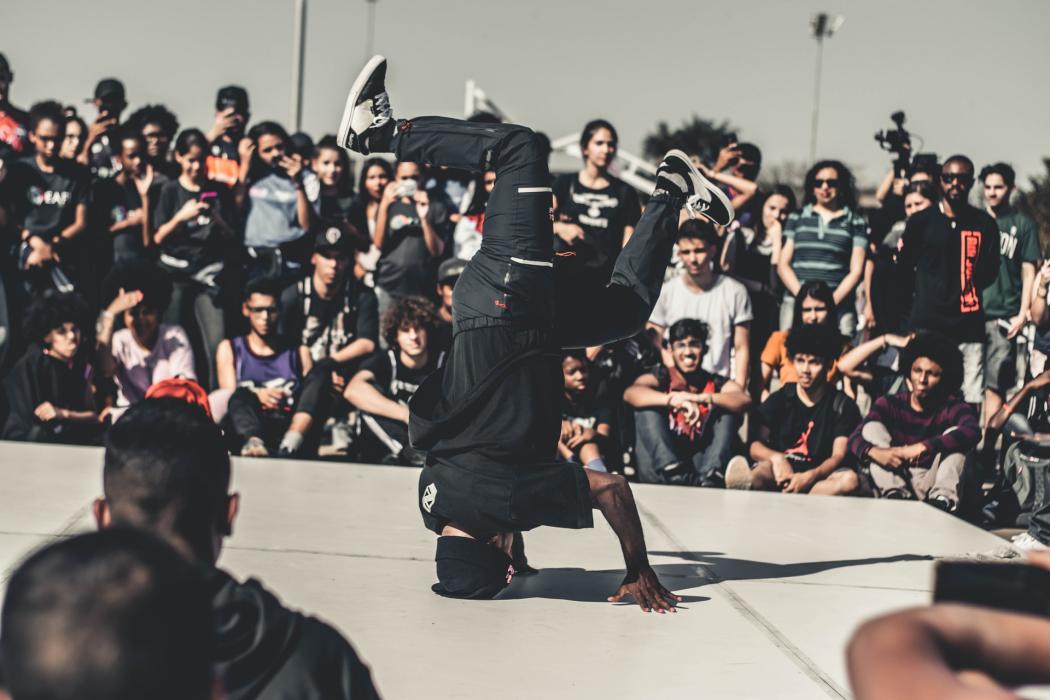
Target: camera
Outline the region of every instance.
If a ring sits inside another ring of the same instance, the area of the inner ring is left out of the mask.
[[[896,127],[892,129],[882,130],[875,133],[874,138],[884,150],[894,153],[897,157],[894,162],[894,170],[898,177],[906,177],[910,163],[911,141],[911,136],[904,126],[906,116],[903,111],[897,111],[889,116]]]

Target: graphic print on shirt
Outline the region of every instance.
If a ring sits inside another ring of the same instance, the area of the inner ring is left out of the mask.
[[[810,419],[806,428],[793,446],[785,451],[785,455],[787,455],[791,458],[800,460],[809,461],[810,457],[810,453],[808,444],[808,440],[816,422]]]
[[[1017,230],[1017,226],[1011,226],[1009,231],[1000,230],[1000,256],[1013,260],[1016,254],[1018,243]]]
[[[597,228],[608,229],[610,220],[605,210],[615,211],[619,204],[619,199],[604,192],[577,192],[573,186],[572,193],[573,202],[585,210],[578,213],[578,223]]]
[[[982,232],[978,230],[963,230],[959,233],[961,237],[960,246],[960,312],[965,313],[973,313],[980,310],[981,297],[974,283],[975,271],[982,238]]]

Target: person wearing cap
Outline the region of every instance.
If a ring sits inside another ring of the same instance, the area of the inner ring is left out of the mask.
[[[239,166],[240,160],[238,144],[244,136],[250,116],[248,94],[243,87],[232,85],[219,88],[216,99],[214,123],[206,135],[210,145],[206,166],[208,178],[232,188],[237,184],[239,177]]]
[[[4,54],[0,53],[0,143],[4,144],[17,154],[24,153],[28,146],[28,113],[14,106],[10,101],[10,90],[14,75]]]
[[[438,269],[437,293],[440,304],[438,308],[439,325],[435,332],[434,346],[446,350],[451,347],[453,314],[452,309],[453,292],[456,282],[465,269],[467,261],[456,258],[451,258],[442,262]]]
[[[116,147],[111,142],[111,135],[120,124],[120,117],[127,105],[124,84],[115,78],[107,78],[99,81],[95,89],[92,101],[98,111],[97,119],[90,126],[77,161],[89,167],[93,176],[99,178],[113,178],[119,170],[120,164],[116,157]]]

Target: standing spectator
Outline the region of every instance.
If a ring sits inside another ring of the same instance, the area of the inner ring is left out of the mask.
[[[735,437],[742,415],[750,405],[751,399],[740,384],[705,370],[701,362],[708,348],[708,328],[704,322],[693,319],[682,319],[672,324],[663,343],[673,359],[670,365],[660,364],[651,372],[641,374],[623,394],[624,401],[635,409],[636,441],[638,468],[642,481],[649,483],[672,483],[716,487],[724,486],[724,466],[732,456]]]
[[[219,89],[216,97],[215,114],[215,121],[207,133],[207,139],[210,145],[207,156],[206,167],[207,178],[232,190],[240,181],[241,167],[240,143],[244,136],[250,117],[248,94],[243,87],[231,85]]]
[[[179,124],[176,116],[162,105],[147,105],[128,116],[127,124],[140,133],[144,141],[146,161],[156,172],[171,180],[180,175],[178,165],[170,157],[171,145],[177,134]]]
[[[76,109],[70,106],[65,108],[64,112],[65,118],[65,133],[59,153],[59,157],[65,160],[76,161],[77,157],[81,150],[87,135],[87,126],[83,119],[77,115]]]
[[[957,396],[963,376],[963,357],[953,341],[937,333],[919,333],[910,341],[903,354],[902,367],[908,374],[908,388],[896,395],[880,397],[850,438],[850,449],[858,460],[869,469],[872,483],[877,495],[890,498],[923,500],[950,513],[958,508],[963,490],[964,470],[969,453],[975,448],[981,435],[976,411]]]
[[[171,282],[167,275],[157,272],[149,263],[139,262],[118,268],[110,278],[120,287],[101,315],[97,338],[100,375],[115,378],[117,389],[116,405],[110,414],[114,421],[129,407],[144,399],[150,387],[158,382],[175,377],[196,380],[193,352],[186,331],[181,326],[162,324],[159,319],[170,302]],[[123,328],[116,330],[118,316],[123,323]]]
[[[329,224],[348,221],[355,200],[353,191],[352,170],[347,151],[339,147],[333,135],[327,135],[318,142],[311,156],[311,168],[319,179],[320,187],[319,215],[322,222]],[[361,232],[362,237],[368,232]]]
[[[96,226],[107,239],[98,248],[107,255],[99,262],[102,272],[113,265],[143,259],[152,237],[151,214],[154,204],[158,202],[163,182],[147,159],[145,143],[139,131],[125,126],[114,140],[121,168],[113,179],[96,180],[92,200],[92,211]]]
[[[394,176],[393,167],[385,160],[373,157],[366,160],[361,168],[357,190],[357,196],[349,213],[349,222],[361,233],[366,235],[370,243],[367,252],[358,253],[355,262],[355,276],[362,277],[369,286],[374,286],[373,274],[380,256],[380,251],[374,244],[375,230],[381,203],[385,189]]]
[[[27,150],[28,125],[29,117],[27,113],[11,104],[10,99],[11,85],[14,79],[14,74],[6,57],[0,52],[0,143],[4,144],[17,154],[21,154]]]
[[[938,189],[935,183],[929,180],[918,180],[907,185],[903,192],[903,210],[906,218],[894,223],[865,265],[865,289],[864,328],[878,332],[902,333],[907,326],[911,309],[914,275],[897,265],[898,255],[903,244],[902,237],[908,220],[916,213],[932,206],[938,199]]]
[[[984,360],[985,382],[985,417],[990,419],[1002,405],[1005,395],[1016,383],[1017,336],[1028,322],[1036,269],[1039,258],[1039,233],[1033,221],[1010,205],[1009,201],[1015,185],[1015,171],[1007,163],[998,163],[984,167],[980,174],[988,213],[993,216],[998,226],[1000,238],[1000,264],[995,282],[983,289],[982,298],[985,314],[985,351]]]
[[[742,457],[731,459],[726,470],[726,488],[776,490],[788,493],[808,493],[826,495],[846,495],[856,492],[861,485],[857,472],[852,468],[848,448],[848,437],[861,419],[855,403],[827,381],[827,372],[838,352],[838,332],[833,326],[810,324],[793,327],[787,339],[787,348],[795,367],[797,382],[786,385],[763,401],[756,414],[757,438],[750,445],[749,453],[754,465]]]
[[[559,456],[566,461],[575,461],[592,470],[604,472],[608,471],[604,455],[612,448],[611,439],[613,416],[603,384],[591,383],[593,367],[583,351],[570,351],[563,354],[562,369],[564,384],[564,401],[562,407],[562,428],[558,446]]]
[[[127,106],[123,82],[113,78],[107,78],[99,81],[95,88],[93,102],[98,112],[95,122],[91,124],[78,159],[81,164],[88,166],[93,177],[100,178],[112,178],[119,169],[114,141],[114,133],[120,125],[120,116]]]
[[[487,171],[479,177],[475,177],[471,183],[461,205],[460,218],[456,223],[453,235],[453,256],[461,260],[469,261],[480,248],[484,225],[486,208],[489,196],[495,185],[497,174],[493,171]]]
[[[554,227],[556,253],[572,252],[580,266],[581,274],[588,274],[605,283],[609,279],[616,259],[633,232],[641,213],[641,208],[637,194],[631,186],[611,174],[609,169],[615,158],[618,145],[618,134],[612,124],[600,118],[585,124],[580,141],[580,149],[585,166],[577,173],[556,177],[553,188],[557,209]]]
[[[77,241],[86,228],[89,187],[88,174],[81,166],[57,157],[64,134],[65,117],[61,105],[55,102],[41,102],[32,107],[29,120],[30,140],[34,147],[34,155],[13,163],[5,179],[14,200],[13,220],[21,232],[20,268],[27,273],[27,286],[31,292],[55,287],[68,292],[72,287],[68,279],[53,272],[60,261],[66,270],[75,275],[78,249]]]
[[[408,437],[409,401],[425,378],[443,363],[445,353],[433,351],[430,344],[430,335],[438,321],[432,302],[421,297],[406,297],[395,300],[382,318],[382,332],[390,349],[373,354],[352,378],[345,392],[346,399],[362,412],[364,424],[372,441],[364,446],[364,458],[386,463],[421,465],[422,455],[409,446]]]
[[[25,322],[25,334],[30,344],[22,358],[15,364],[5,379],[4,384],[9,411],[2,435],[3,439],[50,443],[89,444],[96,442],[101,433],[100,418],[94,402],[91,383],[92,369],[88,360],[89,350],[85,348],[83,333],[89,312],[82,298],[75,294],[61,294],[47,293],[35,299],[27,311]]]
[[[748,290],[739,282],[718,272],[717,264],[721,242],[713,224],[705,220],[691,219],[682,224],[678,233],[678,255],[684,267],[683,273],[664,284],[648,325],[661,333],[677,321],[686,318],[702,320],[710,329],[704,342],[703,369],[711,373],[734,380],[745,387],[749,376],[750,350],[749,327],[752,316]]]
[[[443,200],[432,200],[427,192],[422,189],[422,174],[419,164],[399,161],[396,168],[396,180],[386,186],[380,204],[373,242],[381,253],[374,277],[381,318],[395,298],[410,296],[433,296],[438,261],[444,255],[449,217],[449,212]]]
[[[274,122],[262,122],[252,127],[246,140],[242,142],[240,180],[236,195],[244,222],[244,243],[249,255],[248,280],[266,276],[284,278],[297,276],[308,256],[310,240],[305,236],[312,226],[315,214],[307,194],[302,160],[288,156],[289,138],[283,127]]]
[[[837,335],[837,325],[834,320],[834,302],[832,290],[822,281],[811,281],[803,284],[799,291],[796,301],[791,329],[806,325],[826,326],[835,330]],[[770,392],[772,375],[776,372],[781,385],[797,382],[798,378],[793,359],[787,348],[788,331],[773,331],[761,353],[762,400],[766,398]],[[836,354],[827,370],[826,379],[833,387],[840,377],[836,358],[850,349],[849,341],[839,335],[838,342],[841,351]]]
[[[963,356],[962,392],[966,402],[976,405],[984,400],[983,343],[985,336],[982,290],[994,283],[999,271],[999,230],[993,217],[967,204],[967,195],[974,181],[974,167],[970,158],[956,154],[945,161],[941,175],[942,198],[938,205],[915,214],[909,219],[902,237],[903,244],[897,260],[905,271],[915,270],[915,292],[910,321],[911,328],[939,331],[956,341]]]
[[[258,457],[276,453],[282,456],[292,456],[300,451],[308,432],[315,423],[314,415],[317,402],[327,394],[327,388],[314,383],[308,387],[304,384],[304,360],[307,353],[305,347],[282,339],[278,331],[278,289],[274,280],[261,278],[248,283],[241,312],[249,321],[249,334],[220,342],[216,358],[220,389],[230,393],[226,420],[242,456]],[[326,378],[316,375],[322,385]]]
[[[439,302],[438,311],[438,326],[436,330],[433,345],[443,351],[451,350],[451,346],[453,330],[453,314],[452,305],[454,286],[465,269],[467,262],[456,258],[449,258],[440,264],[438,271],[437,293]]]
[[[180,132],[175,144],[175,158],[180,167],[181,176],[164,184],[154,210],[153,221],[157,227],[153,235],[153,242],[159,249],[158,265],[173,277],[173,298],[164,316],[165,324],[182,326],[189,335],[197,365],[197,374],[205,388],[215,387],[214,350],[225,335],[225,323],[220,280],[233,239],[233,232],[226,218],[229,207],[223,187],[206,179],[204,164],[208,145],[203,133],[194,128]]]
[[[780,311],[780,329],[787,330],[792,322],[795,297],[803,283],[814,280],[823,281],[832,289],[840,332],[851,338],[857,329],[855,291],[862,278],[868,240],[868,224],[857,207],[855,187],[852,173],[839,161],[820,161],[810,168],[805,177],[803,209],[789,217],[784,227],[784,241],[778,265],[778,273],[786,288]]]
[[[721,148],[714,165],[708,169],[699,158],[694,158],[694,164],[711,180],[718,183],[727,195],[736,214],[735,220],[740,227],[755,227],[762,210],[755,208],[756,201],[761,199],[756,181],[760,170],[762,157],[760,149],[753,143],[739,143],[734,140]]]

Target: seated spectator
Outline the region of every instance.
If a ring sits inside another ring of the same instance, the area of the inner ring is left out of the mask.
[[[193,352],[184,328],[160,323],[162,311],[169,304],[171,289],[170,279],[143,263],[134,266],[118,269],[112,277],[121,287],[103,312],[98,325],[98,350],[100,375],[115,378],[117,389],[116,404],[110,415],[114,420],[130,406],[143,400],[151,385],[169,378],[180,377],[196,380]],[[116,330],[118,316],[124,327]]]
[[[854,179],[848,168],[838,161],[820,161],[810,168],[805,177],[803,209],[790,215],[784,227],[782,252],[778,262],[778,273],[786,289],[780,310],[780,328],[786,330],[793,321],[795,298],[804,282],[822,280],[832,289],[840,332],[851,339],[856,329],[855,291],[863,276],[868,240],[868,223],[857,207]]]
[[[575,461],[592,470],[604,472],[608,471],[603,454],[611,447],[609,442],[612,428],[612,411],[603,386],[591,383],[591,364],[583,351],[570,351],[563,355],[562,365],[565,393],[562,408],[562,428],[558,448],[559,456],[566,461]]]
[[[248,280],[266,276],[286,279],[298,276],[309,255],[310,239],[305,236],[314,224],[315,212],[307,193],[302,160],[289,155],[290,143],[288,134],[278,123],[268,121],[255,124],[248,133],[248,141],[242,143],[240,181],[236,190],[236,198],[244,223],[244,243],[249,253]]]
[[[469,261],[480,248],[483,233],[487,201],[495,185],[496,175],[494,171],[486,171],[483,175],[472,180],[461,204],[461,211],[453,232],[453,257],[463,260]]]
[[[20,154],[28,151],[27,130],[28,118],[27,113],[10,103],[10,90],[14,75],[9,63],[5,56],[0,52],[0,142],[16,154]]]
[[[466,261],[456,258],[449,258],[441,263],[438,269],[437,293],[439,304],[438,310],[439,324],[435,339],[435,347],[446,351],[451,348],[452,336],[452,303],[454,287],[456,283],[466,266]]]
[[[178,132],[179,123],[176,116],[162,105],[146,105],[130,115],[126,123],[128,127],[141,135],[145,149],[145,163],[149,165],[155,173],[169,179],[175,179],[180,173],[179,167],[170,157],[170,147]]]
[[[687,318],[702,321],[709,329],[704,341],[703,370],[732,380],[745,389],[750,365],[749,326],[752,319],[751,305],[746,287],[732,278],[719,274],[717,265],[721,243],[713,224],[705,220],[689,219],[680,226],[678,236],[678,256],[684,267],[683,273],[664,284],[647,327],[654,328],[660,333],[679,320]]]
[[[206,177],[232,191],[240,182],[240,147],[250,116],[248,94],[243,87],[232,85],[219,88],[216,98],[214,122],[205,136],[210,146],[206,162]]]
[[[284,341],[278,331],[279,311],[276,280],[261,278],[248,283],[241,312],[249,323],[249,334],[221,342],[217,350],[217,371],[220,389],[230,393],[225,420],[242,456],[259,457],[275,452],[284,457],[299,453],[307,433],[314,424],[313,414],[317,401],[327,393],[326,387],[304,386],[304,368],[307,349],[297,343]],[[324,375],[315,375],[315,379],[323,383]]]
[[[215,349],[225,336],[225,314],[220,296],[222,276],[235,241],[230,221],[231,205],[223,188],[204,177],[204,161],[208,146],[203,134],[194,128],[180,132],[175,144],[175,158],[181,169],[180,177],[163,184],[153,214],[153,222],[157,227],[153,234],[153,244],[159,248],[158,266],[173,277],[172,300],[164,316],[166,324],[182,326],[189,334],[197,365],[197,374],[205,388],[215,387]]]
[[[674,361],[671,366],[658,365],[653,371],[640,375],[624,393],[625,402],[635,409],[636,443],[639,477],[645,483],[671,483],[717,487],[724,485],[724,466],[733,454],[735,434],[751,399],[740,384],[705,370],[701,362],[708,350],[708,328],[704,322],[693,319],[682,319],[671,325],[664,343]]]
[[[216,696],[212,662],[217,648],[205,578],[166,543],[131,527],[61,539],[33,553],[12,576],[4,598],[0,655],[7,692],[0,695],[11,700],[75,700],[149,698],[153,700],[208,700]]]
[[[93,255],[101,270],[108,270],[111,266],[145,258],[145,250],[151,246],[151,213],[160,196],[160,189],[167,180],[156,173],[146,159],[144,141],[138,131],[125,128],[114,138],[121,169],[114,178],[95,180],[91,206],[95,228],[103,239],[97,247],[100,254]]]
[[[101,435],[100,417],[95,405],[91,382],[92,368],[88,359],[91,349],[85,348],[83,333],[89,312],[82,298],[75,294],[59,294],[49,293],[35,300],[28,309],[25,319],[25,334],[30,343],[24,355],[14,365],[3,382],[10,410],[1,437],[8,440],[76,444],[94,444]]]
[[[799,291],[794,309],[794,318],[791,328],[807,325],[817,325],[837,328],[838,324],[834,315],[834,303],[832,290],[823,282],[814,281],[803,284]],[[775,372],[782,386],[797,381],[794,363],[787,350],[786,343],[789,331],[774,331],[769,337],[761,356],[762,395],[763,400],[769,395],[772,376]],[[833,387],[840,377],[840,372],[834,360],[827,372],[827,380]],[[850,350],[850,344],[846,339],[840,337],[839,341],[843,352]]]
[[[431,349],[430,338],[437,324],[437,316],[432,303],[420,297],[405,297],[394,302],[382,318],[382,332],[390,349],[375,353],[365,361],[346,388],[345,398],[362,412],[367,438],[363,450],[364,459],[394,464],[421,464],[422,455],[409,447],[408,436],[409,400],[426,377],[443,364],[445,353]]]
[[[343,637],[335,629],[313,617],[289,610],[254,578],[242,583],[215,566],[225,537],[230,536],[242,498],[230,490],[231,464],[219,429],[196,407],[174,398],[147,400],[135,406],[112,428],[107,445],[103,478],[104,498],[96,500],[93,513],[100,529],[137,527],[163,538],[201,569],[208,582],[217,644],[209,649],[216,677],[221,679],[227,700],[294,698],[313,700],[377,698],[369,671]]]
[[[980,440],[980,429],[974,409],[959,397],[963,372],[963,355],[950,339],[932,332],[919,332],[904,349],[901,367],[908,372],[907,388],[899,393],[880,397],[850,438],[850,448],[855,457],[868,469],[875,492],[880,497],[923,500],[946,511],[955,511],[960,503],[967,457]]]
[[[431,296],[435,284],[438,261],[444,255],[449,217],[449,212],[443,200],[432,200],[422,186],[422,172],[418,163],[402,162],[397,164],[396,173],[397,179],[386,186],[379,208],[373,241],[380,254],[374,277],[380,317],[396,298],[408,296]]]
[[[900,353],[908,344],[912,336],[887,333],[873,338],[845,351],[837,360],[837,368],[843,375],[863,383],[868,394],[874,398],[898,391],[906,379],[900,371]]]
[[[762,403],[755,414],[757,439],[750,444],[749,453],[752,464],[742,457],[732,459],[726,469],[726,487],[737,489],[778,490],[787,493],[807,493],[825,495],[848,495],[856,492],[862,487],[857,472],[853,469],[848,447],[849,436],[860,420],[859,412],[854,402],[827,381],[827,372],[837,356],[841,337],[834,326],[810,324],[793,327],[787,339],[787,349],[793,362],[797,380],[773,393]]]

